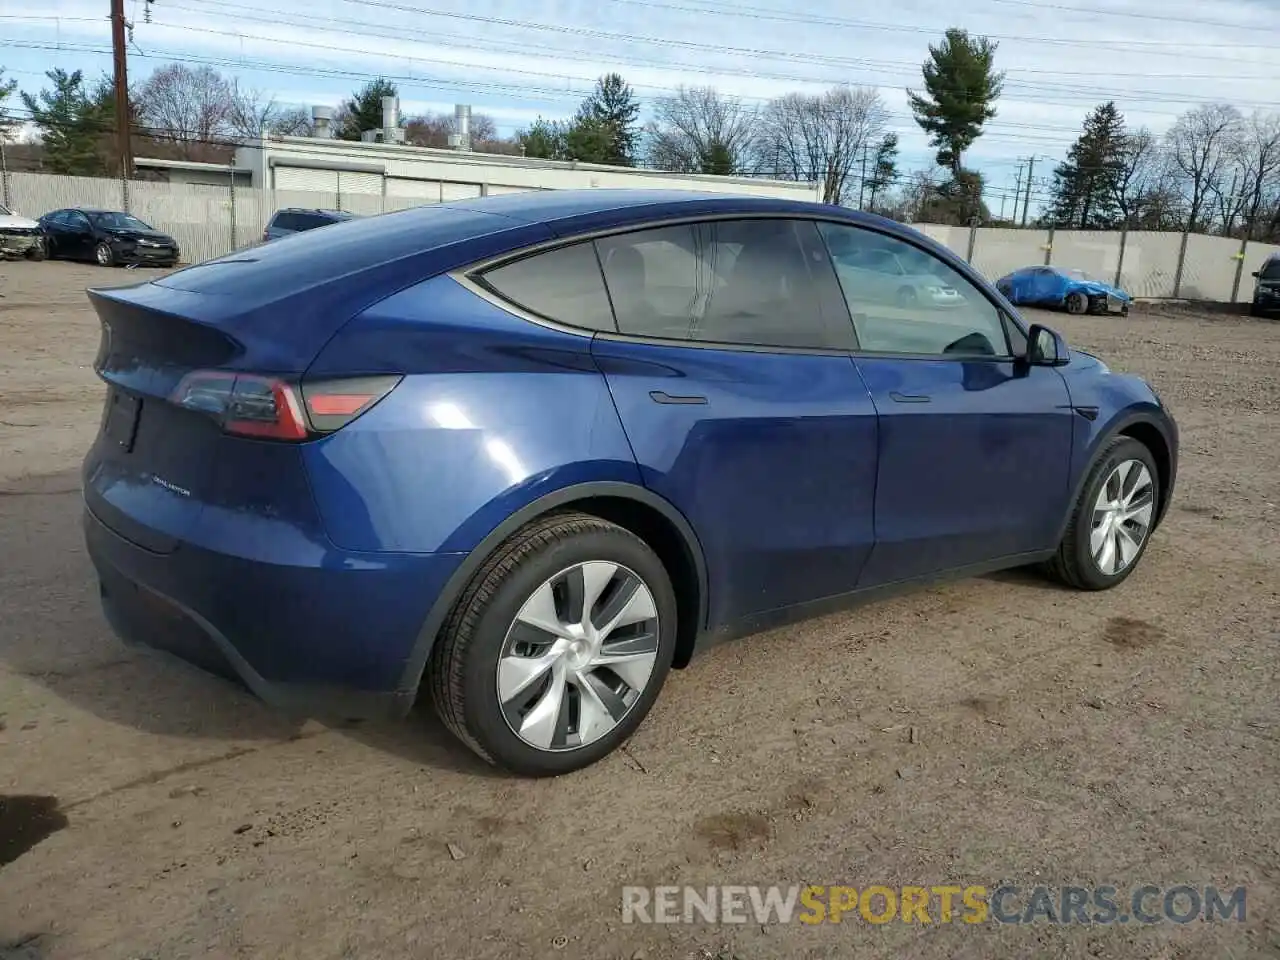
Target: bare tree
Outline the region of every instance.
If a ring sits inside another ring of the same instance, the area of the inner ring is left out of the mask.
[[[311,111],[305,107],[279,108],[270,117],[267,124],[270,133],[281,136],[312,136],[314,125]]]
[[[1111,186],[1114,193],[1114,201],[1122,223],[1131,223],[1149,196],[1167,173],[1169,165],[1160,141],[1145,127],[1125,135],[1120,146],[1116,171]]]
[[[1224,189],[1223,182],[1225,172],[1229,169],[1240,131],[1241,119],[1238,109],[1228,104],[1207,104],[1181,115],[1166,136],[1170,159],[1178,174],[1183,193],[1188,203],[1187,230],[1192,231],[1203,226],[1205,207],[1214,195]]]
[[[1259,227],[1264,227],[1258,221],[1267,204],[1280,190],[1280,115],[1257,111],[1244,123],[1237,141],[1234,160],[1239,176],[1238,186],[1234,199],[1235,206],[1234,213],[1242,217],[1249,236],[1253,238]],[[1228,229],[1233,225],[1233,221],[1228,223]]]
[[[750,164],[756,112],[736,99],[720,95],[713,87],[679,87],[674,95],[657,99],[653,106],[654,118],[646,128],[650,164],[658,169],[684,173],[706,173],[726,175],[745,172]]]
[[[852,191],[852,173],[857,162],[882,135],[888,119],[888,112],[878,91],[873,88],[838,86],[821,95],[789,94],[767,104],[761,115],[755,146],[757,171],[782,179],[821,182],[824,203],[842,203]]]
[[[226,123],[230,134],[238,139],[253,140],[260,138],[264,129],[271,130],[281,110],[274,97],[254,88],[242,88],[238,80],[232,80],[230,86],[230,95]]]
[[[887,215],[903,222],[918,222],[922,219],[932,200],[937,196],[940,184],[934,169],[915,170],[906,176],[900,189],[883,205]]]
[[[156,70],[140,87],[137,100],[141,122],[155,138],[185,144],[212,141],[228,135],[233,99],[233,87],[219,72],[207,66],[192,68],[180,63],[173,63]]]

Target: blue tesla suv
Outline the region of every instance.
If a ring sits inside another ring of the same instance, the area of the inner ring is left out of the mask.
[[[401,715],[425,692],[449,729],[481,757],[522,775],[554,775],[589,765],[618,747],[648,713],[668,673],[713,642],[822,613],[919,582],[1035,563],[1076,589],[1109,589],[1131,575],[1168,507],[1177,469],[1178,428],[1153,389],[1031,324],[965,262],[909,227],[837,207],[772,199],[668,192],[588,190],[498,196],[418,208],[298,234],[135,286],[89,291],[103,330],[95,367],[109,388],[99,434],[83,465],[84,528],[108,621],[124,639],[165,649],[235,680],[281,708],[339,719]],[[901,261],[928,297],[901,297]]]

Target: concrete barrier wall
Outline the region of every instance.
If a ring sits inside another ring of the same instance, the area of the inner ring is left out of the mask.
[[[380,182],[381,193],[355,192],[335,181],[333,190],[265,190],[256,188],[114,180],[12,172],[4,177],[4,195],[15,212],[34,218],[59,208],[85,206],[128,211],[178,239],[187,261],[197,262],[257,243],[273,212],[284,207],[340,208],[359,215],[371,215],[465,197],[553,188],[535,185],[407,180],[390,175]],[[1251,275],[1278,246],[1250,242],[1240,258],[1240,240],[1199,235],[1176,233],[1021,229],[915,224],[911,225],[970,262],[992,282],[1017,268],[1048,263],[1078,269],[1108,282],[1115,282],[1118,268],[1121,287],[1137,298],[1181,298],[1223,301],[1250,301],[1254,284]]]

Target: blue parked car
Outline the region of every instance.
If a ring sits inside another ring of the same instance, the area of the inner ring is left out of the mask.
[[[1015,305],[1065,308],[1070,314],[1101,313],[1114,313],[1127,317],[1132,300],[1129,294],[1113,285],[1093,277],[1080,270],[1048,266],[1028,266],[1015,271],[999,279],[996,284],[998,290]]]
[[[110,388],[99,436],[84,462],[85,530],[107,617],[123,638],[164,648],[235,679],[283,709],[343,718],[401,715],[426,692],[447,726],[476,753],[519,774],[552,775],[580,768],[614,751],[647,715],[668,673],[713,642],[837,609],[911,584],[1037,563],[1080,590],[1110,589],[1132,574],[1169,505],[1177,468],[1178,428],[1158,396],[1141,378],[1116,372],[1043,326],[1026,326],[1006,299],[948,250],[901,224],[827,205],[693,193],[589,190],[508,195],[434,205],[305,232],[134,286],[89,292],[104,329],[95,368]],[[834,268],[828,246],[854,258],[859,247],[928,260],[931,273],[965,302],[942,310],[886,303]]]

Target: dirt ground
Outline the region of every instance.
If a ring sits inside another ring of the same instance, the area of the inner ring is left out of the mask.
[[[960,582],[721,647],[672,676],[656,707],[624,752],[570,778],[531,782],[496,775],[455,745],[428,714],[384,729],[336,729],[280,717],[238,690],[157,656],[125,650],[104,626],[80,533],[76,465],[97,426],[102,391],[90,368],[99,334],[83,288],[140,278],[71,264],[0,264],[0,864],[0,942],[0,957],[113,960],[189,958],[789,958],[1256,957],[1280,955],[1280,684],[1280,325],[1181,310],[1141,311],[1127,319],[1051,317],[1070,341],[1151,379],[1179,417],[1184,439],[1176,503],[1140,568],[1122,588],[1097,596],[1064,591],[1021,572]],[[1247,886],[1247,921],[1141,925],[866,924],[623,924],[619,907],[623,884],[998,884]]]

